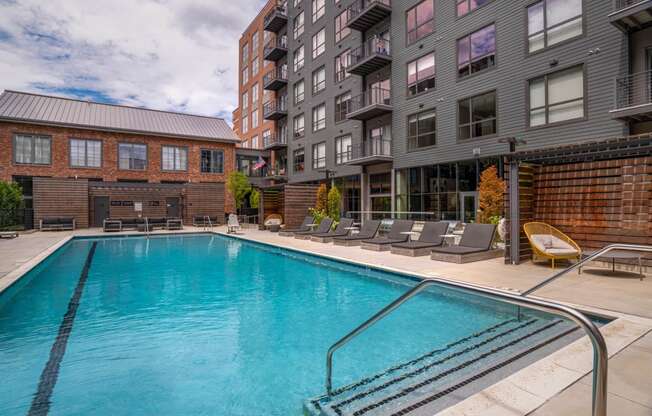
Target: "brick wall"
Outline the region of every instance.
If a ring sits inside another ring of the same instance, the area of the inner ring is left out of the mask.
[[[46,217],[54,217],[71,216],[75,218],[77,228],[87,228],[89,223],[88,192],[88,180],[41,178],[34,178],[33,182],[34,212],[34,221],[35,227],[38,227],[40,220]]]

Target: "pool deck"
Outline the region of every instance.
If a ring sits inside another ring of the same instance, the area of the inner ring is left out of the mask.
[[[608,406],[610,415],[652,416],[652,275],[640,281],[638,274],[623,272],[611,275],[601,263],[586,268],[581,275],[573,272],[536,293],[539,297],[567,304],[595,313],[618,318],[601,328],[609,349],[609,385]],[[585,337],[438,414],[448,416],[495,415],[574,416],[591,414],[591,364],[592,356],[590,342]],[[433,261],[426,257],[414,258],[364,250],[357,247],[343,247],[280,236],[248,227],[236,237],[400,272],[464,282],[497,289],[518,292],[532,286],[552,273],[549,266],[527,263],[517,266],[505,265],[502,258],[466,264],[456,264]],[[74,236],[106,235],[98,229],[86,229],[72,232],[39,232],[24,235],[12,240],[0,240],[0,292]],[[201,228],[185,227],[182,233],[203,232]],[[224,233],[226,227],[216,227],[215,232]],[[151,234],[165,234],[170,232],[156,231]]]

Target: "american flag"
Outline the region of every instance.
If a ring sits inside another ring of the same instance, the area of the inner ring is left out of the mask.
[[[257,170],[261,168],[266,165],[266,162],[260,155],[256,163],[253,167],[254,170]]]

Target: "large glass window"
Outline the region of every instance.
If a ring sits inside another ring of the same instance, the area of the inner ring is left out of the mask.
[[[312,0],[312,20],[313,24],[315,22],[325,14],[325,0]]]
[[[243,133],[247,133],[249,128],[249,123],[248,116],[247,114],[243,114],[241,120],[241,132]]]
[[[579,66],[534,79],[529,82],[529,120],[530,126],[538,126],[563,121],[584,118],[584,82],[583,67]]]
[[[496,134],[497,130],[496,107],[496,93],[495,91],[458,101],[458,137],[461,139],[476,138]]]
[[[216,173],[220,174],[224,172],[224,152],[221,150],[201,149],[201,173]]]
[[[335,17],[335,43],[339,42],[346,37],[351,33],[351,29],[347,25],[349,18],[349,9],[346,10]]]
[[[162,170],[169,171],[187,171],[187,155],[188,151],[186,147],[168,146],[162,146]]]
[[[259,88],[258,83],[257,83],[252,86],[251,94],[251,98],[252,106],[256,107],[258,103],[259,93]]]
[[[313,132],[315,132],[324,129],[326,126],[326,108],[325,104],[321,104],[313,108],[312,113],[312,128]]]
[[[248,67],[246,67],[242,69],[242,85],[246,85],[249,79],[248,78],[249,73],[248,72]]]
[[[312,58],[314,59],[316,58],[325,52],[325,28],[323,28],[313,36],[312,39]]]
[[[492,24],[469,35],[457,41],[457,48],[458,74],[460,77],[472,74],[495,66],[496,40],[495,25]]]
[[[457,0],[457,15],[462,16],[488,3],[493,0]]]
[[[313,145],[312,150],[312,166],[313,170],[316,169],[325,168],[326,164],[326,144],[327,143],[324,142]]]
[[[86,167],[97,168],[101,167],[102,159],[102,142],[98,140],[76,139],[70,139],[70,165],[73,167]]]
[[[417,94],[435,88],[435,55],[434,52],[408,63],[408,73],[407,86],[408,96]]]
[[[436,110],[429,110],[416,114],[410,115],[408,118],[408,150],[435,145],[436,143]]]
[[[293,23],[293,29],[294,39],[296,39],[304,33],[304,11],[302,11],[294,18]]]
[[[252,61],[252,77],[257,75],[259,71],[259,61],[258,57],[254,57]]]
[[[316,94],[320,92],[325,89],[326,85],[326,76],[325,67],[323,66],[313,72],[312,77],[312,94]]]
[[[349,61],[351,52],[349,48],[347,50],[335,57],[335,82],[340,82],[352,75],[346,71],[346,67]]]
[[[257,128],[259,124],[259,120],[258,109],[259,108],[255,107],[252,110],[251,115],[251,119],[252,129],[253,129]]]
[[[249,55],[249,47],[248,43],[245,43],[242,48],[242,63],[246,65],[248,63]]]
[[[305,150],[303,149],[298,149],[293,151],[293,168],[294,172],[303,172],[305,167]]]
[[[340,136],[335,139],[335,146],[336,164],[340,165],[348,162],[351,158],[351,148],[352,138],[350,134],[348,135]]]
[[[582,20],[582,0],[543,0],[528,7],[527,11],[528,15],[528,35],[529,51],[534,52],[556,44],[569,39],[579,36],[583,33]]]
[[[348,113],[351,100],[351,93],[350,91],[336,97],[335,100],[335,122],[342,121],[346,119],[346,114]]]
[[[304,67],[305,57],[305,50],[304,45],[302,45],[294,51],[293,58],[293,64],[294,72],[298,71]]]
[[[434,31],[434,0],[425,0],[408,10],[406,17],[407,21],[407,35],[408,45],[413,43]]]
[[[246,90],[242,95],[242,110],[247,110],[248,108],[248,93]]]
[[[36,164],[47,165],[51,163],[51,139],[49,136],[27,135],[21,135],[23,134],[14,136],[14,161],[18,164]]]
[[[145,170],[147,165],[147,147],[145,144],[123,143],[119,143],[118,147],[119,151],[119,168],[127,170]]]
[[[295,139],[301,137],[303,137],[305,133],[305,117],[303,113],[296,116],[293,119],[293,125],[294,137]]]
[[[297,104],[303,101],[304,101],[305,95],[305,83],[303,79],[296,82],[293,87],[294,100],[294,104]]]

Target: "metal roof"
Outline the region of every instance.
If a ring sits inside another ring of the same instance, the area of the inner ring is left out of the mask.
[[[207,140],[234,142],[240,141],[224,119],[218,118],[108,104],[6,90],[0,96],[0,120],[18,122],[100,130]]]

